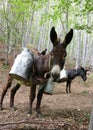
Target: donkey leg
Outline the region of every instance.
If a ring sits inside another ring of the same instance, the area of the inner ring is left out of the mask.
[[[69,91],[71,94],[71,82],[69,82]]]
[[[11,86],[13,80],[9,75],[8,80],[6,86],[4,87],[1,95],[0,104],[0,111],[2,109],[3,101],[5,95],[7,91]]]
[[[36,95],[36,86],[34,84],[30,89],[29,102],[30,109],[29,110],[28,114],[32,114],[32,105]]]
[[[17,90],[19,89],[21,85],[18,83],[17,83],[15,87],[12,88],[14,89],[11,89],[10,102],[10,107],[14,110],[16,110],[14,106],[14,97],[15,95]]]
[[[66,87],[66,92],[68,95],[68,90],[69,82],[67,80]]]
[[[36,107],[37,117],[43,116],[42,115],[42,114],[40,110],[41,102],[43,95],[44,90],[46,85],[46,83],[41,86],[39,87],[41,87],[38,92],[37,98],[37,102]]]

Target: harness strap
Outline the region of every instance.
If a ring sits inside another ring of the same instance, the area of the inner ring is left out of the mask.
[[[50,70],[53,64],[53,56],[51,54],[49,57],[49,68]]]

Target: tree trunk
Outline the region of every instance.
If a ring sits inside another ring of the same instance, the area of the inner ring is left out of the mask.
[[[4,14],[6,17],[5,18],[6,26],[5,24],[6,28],[6,31],[5,29],[6,33],[6,42],[7,46],[6,44],[6,51],[5,49],[6,54],[5,63],[4,63],[6,67],[8,64],[8,56],[10,43],[10,32],[11,34],[10,24],[8,20],[7,21],[9,10],[10,8],[8,3],[7,2],[6,0],[3,4],[5,5],[3,5],[4,7]]]
[[[91,115],[90,119],[89,126],[88,130],[93,130],[93,105],[92,108]]]
[[[93,40],[92,42],[91,48],[90,59],[90,66],[93,70]]]
[[[76,70],[79,66],[80,58],[80,49],[81,37],[81,31],[80,30],[76,33],[78,33],[77,40],[78,41],[77,44],[78,42],[77,49],[76,49],[77,51],[76,54],[77,52],[76,57],[76,68],[75,66]]]
[[[68,31],[68,11],[69,9],[67,5],[66,16],[66,34]]]
[[[82,66],[85,67],[86,65],[86,57],[87,45],[88,39],[86,31],[84,34],[84,42],[83,49],[82,62]]]
[[[29,41],[31,30],[32,23],[34,15],[34,9],[31,13],[30,19],[29,23],[27,20],[27,28],[26,32],[23,36],[22,49],[26,47],[27,47],[27,45]]]
[[[89,49],[88,51],[89,47],[89,36],[87,32],[85,32],[84,35],[84,41],[83,52],[82,61],[82,65],[83,67],[87,66],[87,63],[89,59],[88,57],[89,55]],[[89,13],[87,13],[87,26],[89,26]]]

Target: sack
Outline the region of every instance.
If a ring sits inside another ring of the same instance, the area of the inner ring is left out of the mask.
[[[21,81],[25,82],[29,80],[31,72],[31,69],[33,69],[33,53],[29,50],[26,48],[22,51],[22,53],[18,55],[17,56],[11,69],[9,73],[9,75],[13,78],[18,80]]]

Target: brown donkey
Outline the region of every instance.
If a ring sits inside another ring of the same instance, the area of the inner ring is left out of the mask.
[[[67,45],[71,42],[73,35],[73,29],[70,30],[65,37],[64,41],[61,44],[59,39],[58,41],[58,39],[57,34],[54,27],[53,26],[50,32],[50,38],[53,45],[53,49],[52,50],[49,54],[37,56],[34,56],[34,71],[32,75],[32,80],[30,92],[30,97],[29,95],[30,101],[29,103],[30,107],[29,112],[31,115],[32,111],[32,105],[36,95],[36,87],[37,85],[41,85],[45,86],[45,85],[47,82],[49,77],[52,76],[54,82],[57,82],[59,78],[60,74],[60,71],[63,69],[65,61],[66,54],[67,56],[66,49]],[[37,116],[38,118],[40,114],[41,115],[40,107],[43,94],[44,88],[45,87],[41,87],[43,88],[38,91],[37,97],[36,110]],[[11,86],[13,80],[9,75],[8,80],[8,81],[2,92],[0,102],[0,108],[2,109],[3,100],[5,95],[7,91]],[[18,82],[16,85],[12,90],[11,88],[10,103],[10,107],[14,109],[14,97],[16,92],[20,87],[21,86]]]

